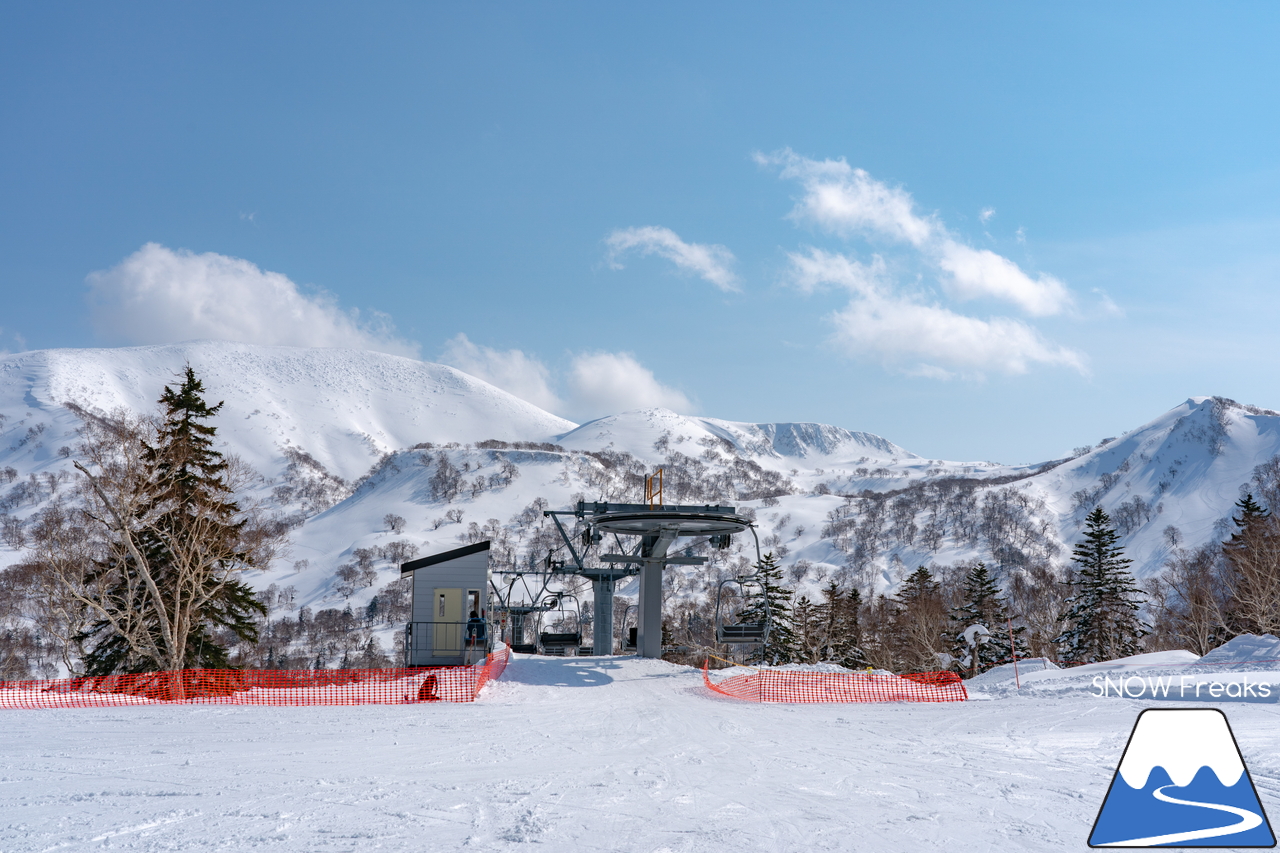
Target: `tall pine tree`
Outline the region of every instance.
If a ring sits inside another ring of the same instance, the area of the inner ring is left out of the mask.
[[[868,665],[865,654],[861,647],[862,640],[860,619],[861,595],[856,587],[847,592],[833,579],[821,591],[823,600],[817,607],[822,624],[823,644],[822,659],[855,669],[864,668]]]
[[[1149,631],[1137,616],[1143,597],[1127,567],[1133,562],[1124,557],[1117,532],[1106,512],[1099,505],[1087,516],[1084,540],[1074,547],[1072,560],[1076,567],[1073,595],[1067,599],[1069,608],[1062,618],[1067,628],[1054,641],[1060,644],[1064,658],[1069,661],[1087,663],[1111,660],[1138,654],[1141,640]]]
[[[118,518],[112,527],[115,540],[88,580],[105,588],[106,607],[82,637],[90,648],[85,657],[86,672],[92,675],[194,667],[226,668],[230,665],[227,649],[214,636],[222,628],[238,639],[255,642],[258,634],[255,618],[268,612],[238,575],[261,561],[257,548],[273,535],[266,526],[250,525],[233,498],[227,480],[228,463],[212,444],[217,429],[207,423],[223,406],[205,404],[203,385],[188,364],[179,388],[166,387],[159,401],[165,410],[152,440],[142,440],[136,498],[128,502],[113,501],[99,479],[80,466],[102,500]]]
[[[795,660],[798,645],[792,612],[792,592],[782,585],[782,568],[772,553],[766,553],[756,566],[755,579],[760,585],[762,591],[749,594],[744,608],[739,617],[741,622],[754,622],[768,620],[770,627],[767,641],[755,649],[751,662],[775,665],[790,663]]]
[[[1027,656],[1026,642],[1021,635],[1026,631],[1023,626],[1013,627],[1013,644],[1011,648],[1009,627],[1010,623],[1006,600],[1001,596],[999,587],[983,562],[978,562],[965,576],[961,592],[962,603],[950,611],[949,638],[952,643],[952,655],[959,660],[967,659],[971,651],[960,635],[967,628],[976,624],[984,625],[991,636],[977,647],[976,672],[981,673],[997,665],[1012,661],[1014,651],[1019,658]],[[971,662],[963,668],[966,673],[973,672],[975,668]]]

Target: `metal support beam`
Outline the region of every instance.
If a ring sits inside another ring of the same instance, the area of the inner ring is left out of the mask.
[[[605,554],[598,558],[603,563],[641,564],[647,561],[644,557],[625,555]],[[703,565],[708,561],[708,557],[694,556],[668,556],[665,560],[666,565]]]
[[[644,535],[641,554],[645,559],[640,571],[640,591],[638,603],[637,653],[643,658],[660,658],[662,653],[662,581],[667,549],[679,535],[678,529],[661,528],[657,533]]]
[[[613,655],[614,623],[613,603],[617,580],[636,574],[636,569],[620,567],[591,567],[582,570],[577,574],[590,580],[593,584],[594,602],[593,631],[593,655]]]
[[[615,581],[612,576],[593,579],[594,606],[593,613],[593,655],[613,655],[614,622],[613,605]]]

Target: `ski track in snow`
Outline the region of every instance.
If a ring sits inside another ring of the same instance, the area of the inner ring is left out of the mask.
[[[281,708],[187,706],[4,712],[0,745],[0,851],[249,849],[301,851],[430,850],[656,851],[931,850],[989,851],[1082,849],[1142,702],[1075,695],[943,704],[754,705],[708,694],[697,670],[633,658],[518,658],[502,679],[488,686],[476,704]],[[1262,798],[1276,795],[1280,730],[1274,705],[1227,707],[1247,758]]]

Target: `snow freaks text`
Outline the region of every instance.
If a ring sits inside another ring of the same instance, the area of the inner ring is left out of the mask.
[[[1120,676],[1100,675],[1093,678],[1092,687],[1095,696],[1137,699],[1143,698],[1178,699],[1218,699],[1222,698],[1239,699],[1269,699],[1277,685],[1265,683],[1251,682],[1246,674],[1240,681],[1198,681],[1194,676]]]

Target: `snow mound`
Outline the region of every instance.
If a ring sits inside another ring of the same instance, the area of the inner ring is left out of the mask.
[[[761,672],[800,672],[823,673],[838,673],[867,672],[867,670],[853,670],[835,663],[827,662],[809,664],[793,663],[774,666],[738,666],[728,667],[715,671],[718,676],[726,676],[749,675]],[[893,675],[888,670],[872,670],[872,674]]]
[[[1016,683],[1019,678],[1025,678],[1032,673],[1061,670],[1056,664],[1047,658],[1029,658],[1017,661],[1015,673],[1015,663],[1010,663],[996,666],[972,678],[965,681],[967,687],[980,688],[1007,682]]]
[[[1252,634],[1241,634],[1199,659],[1198,664],[1205,665],[1225,665],[1280,661],[1280,639],[1270,634],[1260,636]]]

